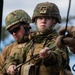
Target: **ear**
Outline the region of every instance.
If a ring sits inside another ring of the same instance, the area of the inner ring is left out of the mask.
[[[31,29],[31,27],[29,23],[28,23],[24,25],[24,28],[27,29]]]
[[[31,27],[29,23],[27,25],[28,30],[29,29],[31,29]]]

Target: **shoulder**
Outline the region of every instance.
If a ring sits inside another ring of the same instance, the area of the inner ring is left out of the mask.
[[[10,44],[5,47],[4,50],[11,48],[13,46],[17,45],[17,42],[14,42]]]
[[[8,53],[10,53],[12,47],[18,44],[15,42],[13,43],[12,43],[8,45],[2,50],[2,54],[4,55]]]

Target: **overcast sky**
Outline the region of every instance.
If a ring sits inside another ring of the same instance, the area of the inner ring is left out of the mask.
[[[5,18],[7,15],[8,14],[14,10],[18,9],[22,9],[25,10],[32,18],[33,11],[36,5],[41,2],[48,2],[46,1],[51,2],[52,2],[56,4],[59,8],[61,16],[62,17],[66,17],[67,16],[67,12],[69,3],[69,0],[4,0],[3,13],[3,22],[2,22],[4,26],[5,24]],[[70,14],[68,15],[75,16],[75,0],[71,0],[71,3]]]

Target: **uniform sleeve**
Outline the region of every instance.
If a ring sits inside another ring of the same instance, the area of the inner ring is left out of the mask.
[[[48,67],[52,68],[56,67],[57,70],[59,70],[65,67],[68,61],[68,57],[67,48],[65,45],[65,47],[60,49],[59,48],[55,48],[52,52],[51,50],[51,54],[49,55],[50,56],[45,59],[44,60],[43,62],[46,67]]]
[[[2,53],[0,55],[0,74],[3,75],[3,69],[2,71],[4,64],[4,63],[10,52],[9,50],[9,46],[6,46],[2,51]]]
[[[0,65],[0,75],[3,75],[2,68]]]
[[[16,65],[16,66],[20,64],[21,63],[23,63],[26,57],[26,55],[24,49],[23,48],[19,50],[17,51],[19,52],[16,52],[12,55],[7,58],[4,64],[3,69],[3,71],[5,74],[10,65]]]
[[[14,44],[11,44],[7,46],[3,49],[1,54],[0,55],[0,62],[1,66],[3,66],[5,61],[9,55],[11,51],[12,45]]]
[[[2,68],[1,61],[0,64],[0,75],[3,75]],[[1,59],[1,54],[0,56],[0,61]]]
[[[9,56],[6,60],[3,67],[3,73],[5,74],[10,65],[16,65],[20,63],[19,60],[19,58],[17,54],[12,55],[14,56]]]
[[[3,71],[3,67],[5,66],[5,62],[9,56],[11,52],[11,49],[13,45],[13,43],[7,46],[3,49],[1,54],[0,55],[0,61],[1,71]]]
[[[2,53],[0,55],[0,66],[3,68],[5,60],[6,60],[10,53],[10,51],[9,46],[6,46],[2,51]]]

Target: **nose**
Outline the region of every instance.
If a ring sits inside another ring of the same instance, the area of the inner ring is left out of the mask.
[[[41,22],[42,20],[42,23],[46,23],[47,19],[46,18],[42,18]]]
[[[42,19],[41,17],[41,21],[44,21],[47,20],[43,17]]]
[[[41,21],[45,23],[46,22],[46,18],[42,18]]]

